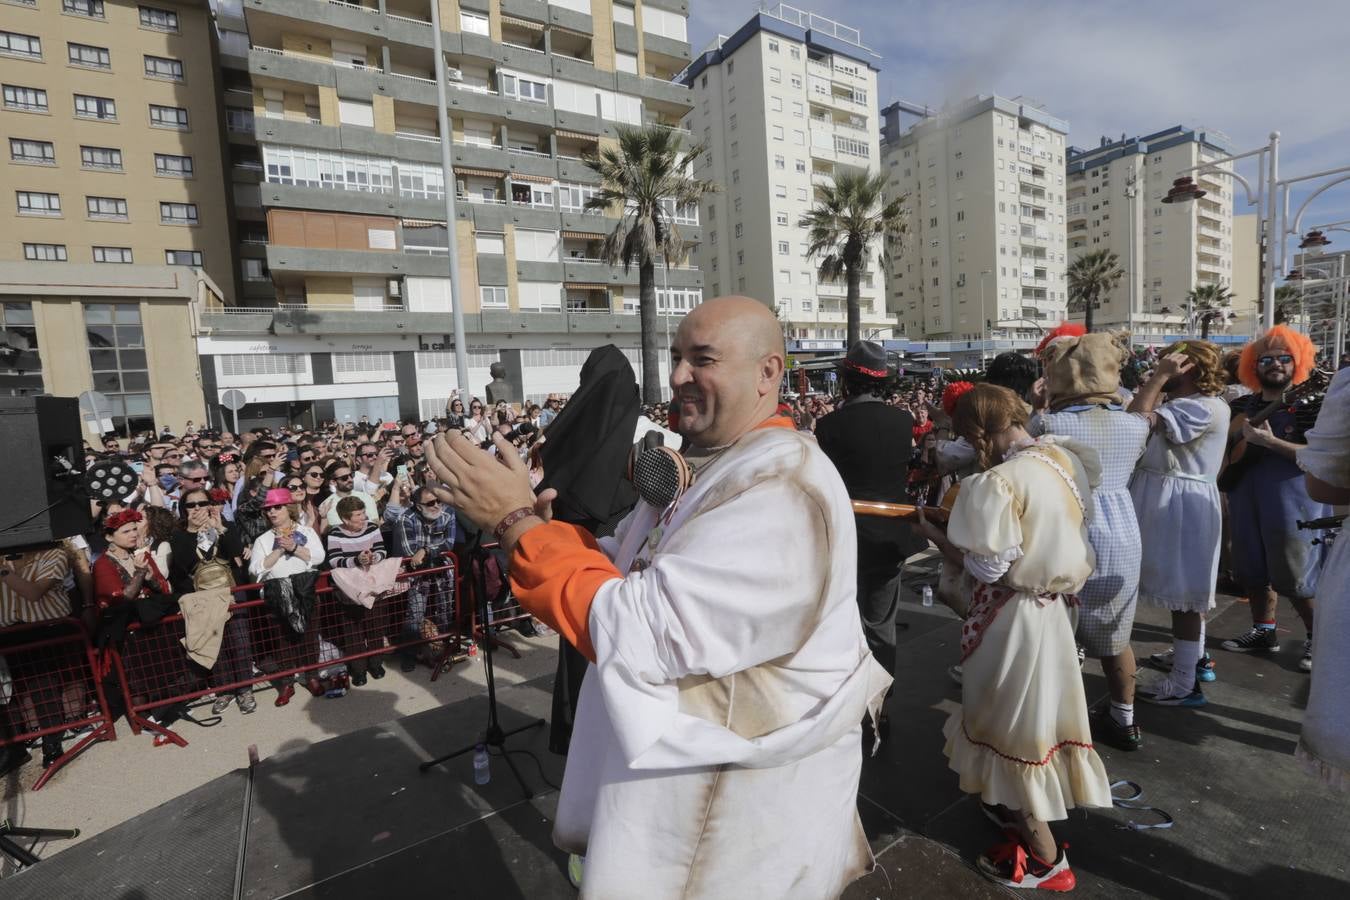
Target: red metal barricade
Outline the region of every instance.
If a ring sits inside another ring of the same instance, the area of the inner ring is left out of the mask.
[[[279,619],[262,595],[262,585],[237,587],[235,595],[249,598],[232,604],[230,620],[225,624],[218,658],[209,671],[188,658],[183,642],[187,630],[182,613],[171,615],[150,626],[132,625],[112,659],[121,681],[129,722],[135,734],[147,728],[165,740],[185,747],[188,742],[153,714],[166,719],[165,710],[212,694],[228,693],[269,682],[281,690],[299,677],[302,686],[321,671],[344,665],[350,671],[363,671],[372,658],[428,651],[423,661],[432,661],[434,679],[456,654],[467,651],[469,634],[454,598],[460,594],[461,568],[451,556],[446,564],[400,574],[399,583],[408,589],[376,600],[371,610],[341,598],[325,572],[318,577],[315,602],[304,632],[298,635]]]
[[[470,625],[467,634],[472,634],[475,641],[493,640],[493,648],[501,647],[518,659],[522,656],[516,648],[498,639],[505,628],[516,628],[524,634],[533,634],[531,614],[526,611],[511,591],[506,572],[507,567],[504,555],[497,544],[485,544],[481,554],[468,554],[463,580],[465,587],[464,601],[461,605]],[[483,622],[483,605],[479,595],[480,585],[487,593],[487,621]]]
[[[0,676],[0,746],[24,743],[46,736],[74,731],[74,741],[37,780],[32,790],[40,790],[59,769],[98,740],[115,740],[116,732],[102,684],[98,676],[97,661],[89,632],[76,617],[38,623],[20,624],[0,629],[0,659],[4,660]]]

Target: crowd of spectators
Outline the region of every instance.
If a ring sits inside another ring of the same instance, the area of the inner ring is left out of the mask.
[[[175,599],[194,592],[278,581],[325,570],[369,574],[391,559],[403,570],[434,568],[470,536],[470,528],[427,487],[426,441],[455,428],[495,455],[494,435],[501,435],[540,478],[538,451],[545,429],[566,401],[552,394],[544,404],[512,405],[451,398],[445,416],[427,421],[323,423],[317,427],[258,428],[238,433],[198,427],[140,435],[128,442],[111,433],[84,451],[86,465],[119,462],[137,473],[140,481],[129,495],[104,502],[91,501],[92,529],[54,544],[10,552],[0,564],[0,627],[80,618],[92,634],[103,635],[112,619],[124,621],[175,611]],[[247,621],[239,615],[225,623],[218,662],[200,675],[212,685],[237,683],[316,661],[321,637],[314,634],[283,653],[260,658],[251,646]],[[0,707],[0,736],[27,733],[81,717],[79,696],[62,703],[55,674],[50,683],[25,677],[31,697]],[[425,635],[428,621],[440,634],[452,627],[453,578],[443,573],[412,580],[402,634],[414,641]],[[373,633],[361,605],[345,605],[341,633],[321,636],[346,654],[377,651],[386,638]],[[341,685],[358,687],[386,675],[381,654],[348,665]],[[251,687],[216,694],[211,712],[222,715],[234,703],[244,715],[258,709]],[[424,647],[404,647],[393,641],[405,672],[432,660]],[[41,738],[44,769],[61,755],[68,732]],[[10,744],[0,765],[6,771],[28,760],[26,747]],[[295,679],[277,677],[275,705],[285,705],[294,694]],[[31,628],[7,641],[0,635],[0,669],[6,668],[5,647],[35,638]],[[532,622],[518,626],[530,634]]]

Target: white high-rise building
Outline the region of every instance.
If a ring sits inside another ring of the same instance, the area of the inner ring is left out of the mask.
[[[1027,98],[980,97],[946,108],[907,127],[901,115],[920,111],[900,103],[884,108],[883,155],[892,197],[907,196],[909,233],[892,249],[886,299],[910,340],[965,341],[987,349],[991,340],[1031,339],[1063,317],[1067,298],[1064,165],[1067,124]]]
[[[797,222],[812,206],[818,185],[827,184],[838,171],[879,171],[879,140],[876,113],[877,56],[863,45],[858,30],[823,17],[781,5],[758,13],[731,36],[720,36],[693,62],[682,78],[694,90],[685,125],[708,149],[696,174],[724,186],[722,191],[704,198],[699,212],[706,239],[694,251],[696,267],[703,273],[709,296],[734,293],[752,296],[776,307],[790,339],[844,340],[846,325],[844,281],[822,283],[817,276],[818,261],[807,258],[808,234]],[[876,246],[861,285],[861,323],[864,336],[892,337],[896,319],[885,310],[883,278],[877,260],[882,247]]]
[[[1116,252],[1125,276],[1094,313],[1094,328],[1128,328],[1139,333],[1186,330],[1187,294],[1198,285],[1215,284],[1234,290],[1232,178],[1215,174],[1194,176],[1207,195],[1195,202],[1169,204],[1162,202],[1178,173],[1231,153],[1226,137],[1217,132],[1176,126],[1145,136],[1102,141],[1098,147],[1087,150],[1070,147],[1066,167],[1067,203],[1067,235],[1070,258],[1105,248]],[[1237,297],[1238,304],[1249,307],[1258,297]]]

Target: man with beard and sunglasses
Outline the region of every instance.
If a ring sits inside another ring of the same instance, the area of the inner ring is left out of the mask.
[[[1245,438],[1248,444],[1242,468],[1228,494],[1234,576],[1250,601],[1252,630],[1221,644],[1228,651],[1268,653],[1280,650],[1275,617],[1278,595],[1288,597],[1308,631],[1298,668],[1309,673],[1312,668],[1313,603],[1323,559],[1314,531],[1299,531],[1297,522],[1331,515],[1331,507],[1310,499],[1296,456],[1321,407],[1320,399],[1279,408],[1258,426],[1246,421],[1308,379],[1314,367],[1316,350],[1308,337],[1280,324],[1245,346],[1239,364],[1239,378],[1253,393],[1233,401],[1231,438]]]

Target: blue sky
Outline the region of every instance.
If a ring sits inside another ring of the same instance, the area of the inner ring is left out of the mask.
[[[1272,128],[1281,132],[1281,176],[1290,177],[1350,165],[1350,49],[1350,0],[1226,0],[1136,0],[1110,4],[1094,0],[839,0],[813,3],[801,0],[792,6],[827,15],[863,31],[863,41],[880,55],[879,95],[882,106],[894,98],[934,106],[979,94],[1034,97],[1054,115],[1070,122],[1070,144],[1095,147],[1101,136],[1143,135],[1178,123],[1224,131],[1238,152],[1264,145]],[[696,54],[719,33],[730,34],[759,8],[755,0],[690,0],[690,41]],[[1350,219],[1350,184],[1332,187],[1311,205],[1304,224]],[[1350,247],[1350,234],[1334,233],[1335,249]],[[1235,191],[1237,213],[1247,212],[1240,189]]]

